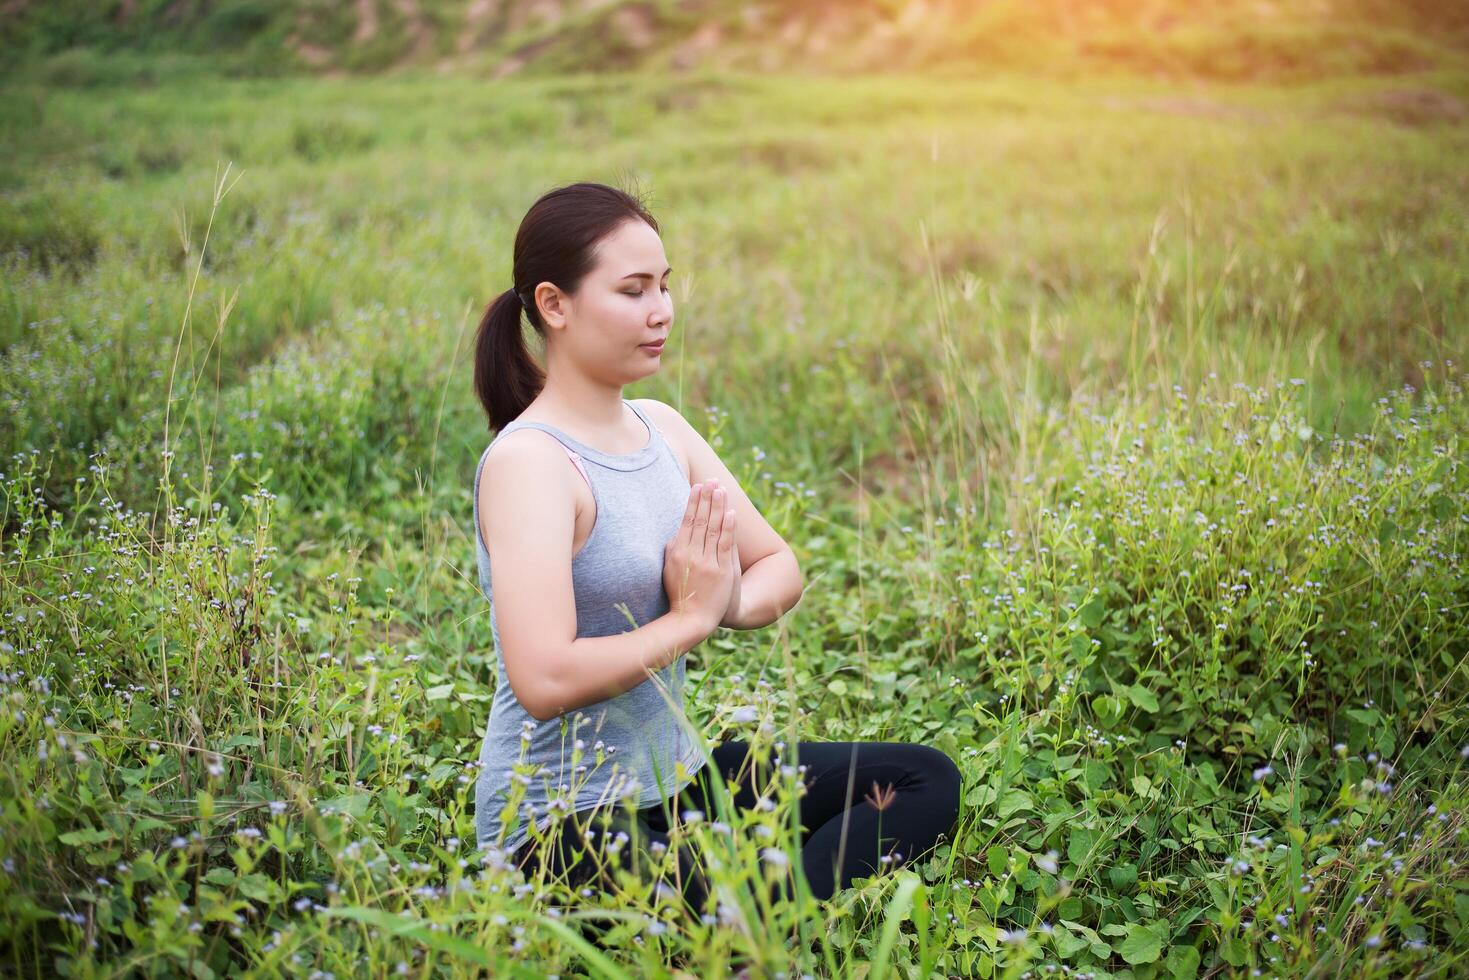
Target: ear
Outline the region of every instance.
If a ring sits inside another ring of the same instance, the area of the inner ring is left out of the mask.
[[[536,286],[534,293],[535,302],[540,311],[543,323],[549,328],[560,328],[565,325],[569,302],[569,297],[553,284],[548,282],[542,282]]]

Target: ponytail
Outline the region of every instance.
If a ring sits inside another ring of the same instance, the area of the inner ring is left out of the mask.
[[[520,318],[523,311],[533,328],[545,339],[545,326],[534,303],[534,290],[544,282],[572,295],[595,264],[597,243],[626,221],[643,221],[658,232],[657,222],[638,198],[622,190],[598,183],[582,182],[554,189],[541,196],[523,218],[515,238],[511,279],[516,285],[492,301],[485,310],[477,332],[473,385],[494,432],[517,418],[540,393],[545,383],[545,372],[531,356],[524,339]]]
[[[544,370],[533,359],[526,344],[521,324],[521,313],[526,310],[520,295],[512,288],[504,292],[487,306],[477,330],[473,385],[488,418],[489,429],[497,431],[515,419],[541,391],[545,380]],[[527,311],[527,315],[534,324],[535,317]]]

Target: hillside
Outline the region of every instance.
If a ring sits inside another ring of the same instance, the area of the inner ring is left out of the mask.
[[[564,0],[354,0],[332,3],[279,0],[49,0],[3,0],[0,4],[0,45],[7,65],[49,70],[60,81],[108,80],[119,72],[147,77],[189,60],[234,74],[367,73],[417,68],[501,77],[515,73],[702,68],[828,73],[929,70],[957,75],[1016,70],[1062,73],[1102,70],[1185,77],[1292,80],[1329,75],[1399,73],[1461,64],[1469,47],[1469,3],[1428,0],[1219,0],[1202,6],[1174,0]]]

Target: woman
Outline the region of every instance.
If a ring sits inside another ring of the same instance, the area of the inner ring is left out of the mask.
[[[476,812],[479,847],[531,869],[547,853],[556,873],[577,884],[611,884],[610,868],[668,851],[671,822],[715,811],[706,760],[683,717],[684,655],[718,628],[753,629],[768,625],[798,603],[804,582],[792,549],[761,516],[708,443],[672,407],[652,399],[624,400],[623,387],[656,374],[673,320],[668,264],[654,219],[634,196],[602,184],[579,183],[545,193],[526,213],[514,242],[513,285],[487,307],[476,336],[474,386],[496,436],[482,456],[475,477],[474,514],[480,586],[490,603],[498,682],[480,757]],[[800,742],[802,868],[817,898],[924,853],[954,828],[961,776],[949,756],[928,746],[897,743]],[[761,771],[788,761],[777,755],[748,763],[748,744],[729,740],[710,753],[739,807],[755,806]],[[678,881],[695,912],[703,912],[709,887],[695,861],[678,847]],[[544,372],[530,356],[522,336],[522,313],[544,341]]]

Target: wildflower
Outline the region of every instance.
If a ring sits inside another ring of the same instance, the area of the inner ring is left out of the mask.
[[[731,721],[737,724],[748,723],[758,720],[759,716],[757,709],[750,706],[739,706],[734,709],[731,714]]]
[[[1057,873],[1059,865],[1058,862],[1059,852],[1053,849],[1048,851],[1043,855],[1034,859],[1037,866],[1043,870],[1053,875]]]
[[[1260,782],[1273,773],[1272,766],[1266,765],[1253,770],[1253,781]]]
[[[871,791],[863,798],[880,812],[885,811],[891,804],[896,796],[896,792],[891,783],[886,788],[879,788],[878,783],[874,780]]]

